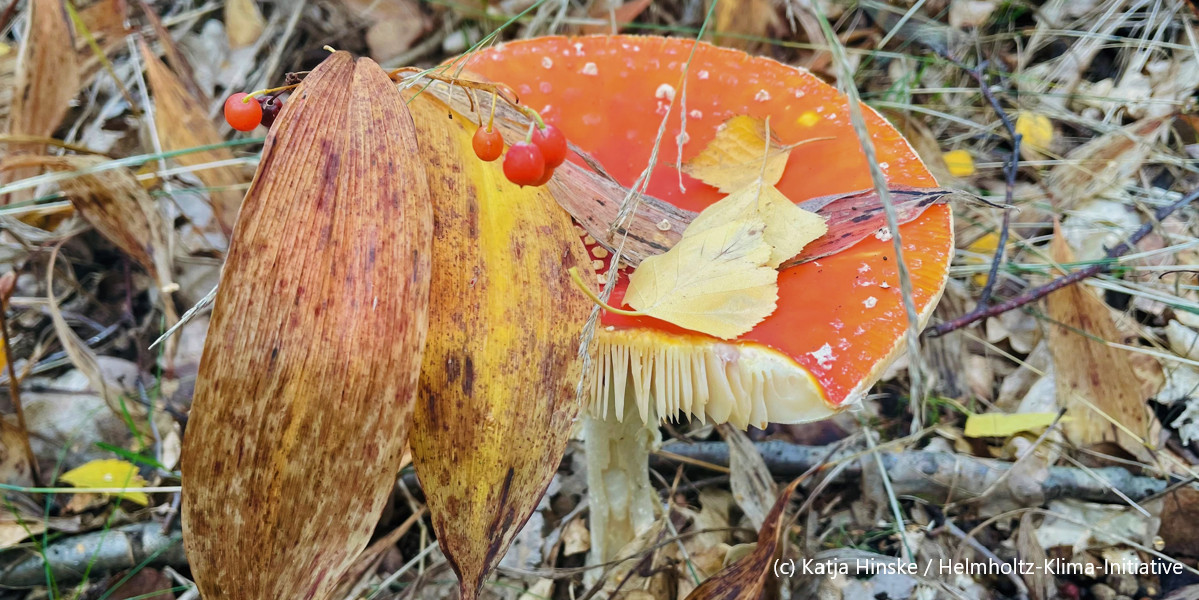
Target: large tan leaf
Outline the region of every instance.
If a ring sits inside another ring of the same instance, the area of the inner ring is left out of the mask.
[[[1121,342],[1119,332],[1107,305],[1084,285],[1072,285],[1050,294],[1046,300],[1049,334],[1048,342],[1054,360],[1058,401],[1071,419],[1062,421],[1062,430],[1070,441],[1084,447],[1111,441],[1141,460],[1152,460],[1151,454],[1141,440],[1149,440],[1153,419],[1146,405],[1141,382],[1129,360],[1128,351],[1107,346],[1104,342]],[[1073,253],[1057,227],[1051,247],[1053,260],[1059,264],[1074,260]]]
[[[571,284],[567,269],[590,263],[570,219],[544,187],[519,187],[505,180],[500,164],[478,161],[472,150],[473,121],[458,113],[447,119],[447,108],[423,93],[411,104],[420,134],[421,150],[427,160],[434,215],[433,272],[430,300],[430,334],[425,354],[412,436],[413,456],[441,548],[460,577],[462,598],[475,599],[487,574],[497,564],[538,503],[561,461],[577,410],[576,387],[581,377],[581,362],[577,357],[582,329],[589,312],[589,303]]]
[[[624,302],[641,312],[691,330],[729,339],[746,332],[774,311],[778,300],[777,271],[767,265],[773,249],[764,239],[765,224],[759,219],[739,219],[703,230],[694,235],[685,235],[669,252],[645,258],[631,276]]]
[[[430,199],[412,120],[394,84],[376,63],[337,51],[307,76],[270,132],[223,270],[200,366],[182,455],[184,543],[195,579],[205,600],[325,599],[367,543],[394,484],[408,431],[427,324],[431,229]]]
[[[754,216],[761,219],[765,225],[762,238],[772,249],[767,265],[776,269],[784,262],[797,255],[807,245],[827,232],[827,226],[823,218],[816,214],[804,210],[795,204],[772,185],[760,185],[753,183],[706,208],[687,227],[683,236],[690,236],[737,219]]]
[[[224,141],[207,115],[205,107],[206,100],[193,96],[176,76],[143,42],[139,45],[146,64],[147,78],[153,95],[157,133],[164,150],[169,151],[216,144]],[[197,169],[195,174],[207,187],[212,188],[210,195],[213,211],[225,233],[233,231],[243,193],[234,188],[245,181],[238,169],[231,167]],[[181,154],[173,159],[188,167],[233,159],[233,153],[224,147],[200,152]]]

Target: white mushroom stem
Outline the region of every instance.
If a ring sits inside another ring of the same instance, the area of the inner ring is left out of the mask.
[[[827,404],[813,376],[794,361],[773,349],[754,344],[726,343],[706,337],[671,334],[649,329],[601,329],[597,334],[597,351],[589,402],[584,419],[584,438],[590,495],[591,556],[592,565],[617,559],[621,549],[652,525],[659,510],[658,498],[649,480],[648,457],[661,443],[658,425],[661,419],[691,418],[703,423],[729,423],[743,430],[750,424],[763,428],[769,422],[792,423],[822,419],[837,411]]]
[[[590,561],[594,564],[604,563],[616,558],[621,549],[653,524],[657,507],[657,496],[649,480],[648,463],[649,455],[660,446],[661,439],[658,427],[648,426],[635,414],[621,422],[612,411],[606,418],[589,414],[584,417],[584,449],[586,454],[591,538]],[[626,413],[634,411],[632,394],[628,394]]]

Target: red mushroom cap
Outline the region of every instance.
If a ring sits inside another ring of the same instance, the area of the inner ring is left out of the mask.
[[[616,180],[629,187],[647,166],[663,115],[671,112],[647,193],[684,209],[699,211],[723,197],[717,189],[676,171],[681,112],[686,111],[684,162],[695,156],[712,140],[719,125],[737,115],[770,118],[771,131],[784,143],[831,137],[793,148],[778,188],[794,202],[873,187],[868,166],[850,122],[846,98],[811,73],[767,59],[686,39],[631,36],[543,37],[510,43],[476,53],[466,68],[512,87],[524,103],[562,130],[569,140],[595,157]],[[778,310],[748,333],[730,342],[696,333],[656,319],[604,313],[597,334],[598,349],[591,410],[605,413],[611,406],[622,418],[626,397],[635,400],[643,418],[668,418],[680,412],[741,426],[818,420],[862,396],[903,348],[907,326],[891,239],[883,232],[834,255],[786,269],[780,273]],[[900,227],[905,257],[912,276],[914,304],[924,324],[944,289],[953,252],[952,212],[948,205],[933,205],[916,219]],[[937,183],[902,136],[876,112],[863,106],[881,167],[892,185],[931,187]],[[621,305],[628,279],[622,275],[609,301]],[[601,246],[593,256],[606,268],[610,257]]]

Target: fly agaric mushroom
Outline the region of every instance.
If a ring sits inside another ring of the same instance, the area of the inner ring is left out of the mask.
[[[697,333],[650,317],[601,314],[590,386],[590,418],[586,426],[594,558],[607,561],[637,531],[651,522],[654,499],[645,473],[645,443],[659,434],[641,425],[684,414],[703,421],[744,426],[822,420],[860,399],[903,349],[908,327],[889,228],[838,253],[781,270],[777,309],[749,332],[728,341]],[[770,119],[771,131],[786,144],[828,137],[793,148],[777,188],[794,202],[873,187],[867,163],[851,124],[845,97],[810,73],[771,60],[684,39],[631,36],[551,37],[509,43],[475,54],[465,68],[508,86],[623,185],[631,186],[649,163],[663,118],[668,118],[646,193],[684,210],[699,211],[724,197],[717,189],[675,171],[679,143],[684,163],[703,151],[724,121],[739,115]],[[944,289],[954,246],[951,207],[940,203],[900,227],[905,261],[912,276],[912,301],[923,326]],[[932,187],[937,183],[902,136],[875,111],[863,107],[880,166],[893,186]],[[611,252],[589,241],[599,273],[611,267]],[[620,307],[628,282],[622,274],[608,302]]]

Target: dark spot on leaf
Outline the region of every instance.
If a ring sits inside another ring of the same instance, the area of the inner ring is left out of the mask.
[[[464,361],[462,383],[462,389],[464,394],[468,396],[472,395],[474,373],[473,372],[473,362],[469,354],[466,354]]]

